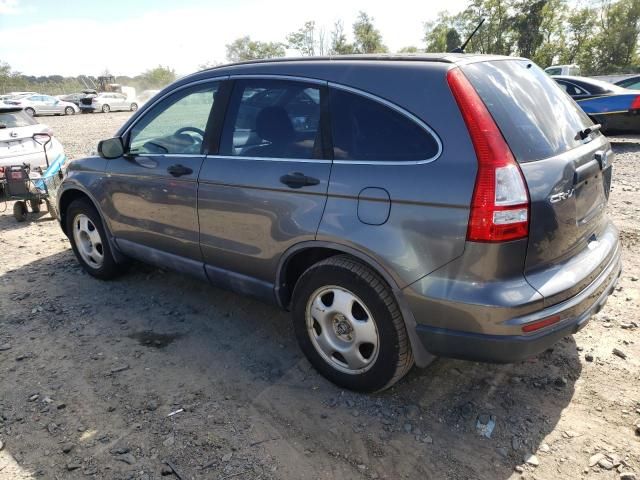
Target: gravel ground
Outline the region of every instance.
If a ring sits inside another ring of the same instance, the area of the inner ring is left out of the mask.
[[[584,330],[531,360],[515,365],[491,365],[440,359],[426,369],[415,369],[391,390],[377,395],[360,395],[338,389],[318,375],[298,351],[287,314],[248,298],[220,290],[175,273],[139,265],[117,282],[100,282],[84,274],[75,261],[66,238],[45,213],[18,225],[8,211],[0,214],[0,480],[42,478],[158,479],[162,478],[203,479],[408,479],[427,478],[632,479],[621,475],[634,472],[640,479],[640,358],[639,326],[640,220],[640,137],[613,139],[617,157],[609,209],[621,231],[625,269],[619,286],[603,311]],[[97,140],[111,136],[129,115],[125,113],[45,118],[74,159],[95,148]],[[490,439],[479,434],[476,422],[495,423]]]

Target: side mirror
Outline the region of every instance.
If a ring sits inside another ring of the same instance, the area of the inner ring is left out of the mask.
[[[109,139],[100,141],[98,145],[98,153],[102,158],[107,159],[114,159],[120,157],[124,155],[124,146],[120,137],[115,137]]]

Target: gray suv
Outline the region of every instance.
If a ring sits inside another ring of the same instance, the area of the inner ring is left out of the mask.
[[[444,54],[412,57],[355,56],[249,62],[210,69],[184,78],[163,90],[125,123],[114,138],[100,142],[99,155],[72,162],[58,197],[61,224],[81,265],[95,278],[110,279],[121,273],[131,258],[190,274],[218,286],[261,298],[292,312],[294,329],[302,351],[322,374],[340,386],[361,391],[377,391],[393,385],[415,364],[425,367],[436,356],[511,363],[538,353],[583,327],[591,315],[601,309],[622,272],[618,232],[606,214],[613,156],[609,143],[581,110],[542,70],[529,60],[508,57]]]

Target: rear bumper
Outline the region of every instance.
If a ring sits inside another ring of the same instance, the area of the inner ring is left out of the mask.
[[[546,350],[562,338],[576,332],[585,326],[591,316],[600,311],[615,287],[622,271],[620,250],[619,245],[606,267],[592,283],[576,295],[560,303],[504,322],[512,326],[518,326],[557,315],[561,318],[560,322],[531,334],[497,335],[455,330],[421,324],[417,325],[416,332],[422,344],[429,353],[439,356],[489,362],[508,363],[520,361]]]

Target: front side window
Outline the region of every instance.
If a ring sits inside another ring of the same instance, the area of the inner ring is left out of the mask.
[[[431,159],[437,155],[439,147],[434,136],[411,119],[388,106],[367,97],[339,89],[331,88],[330,93],[330,113],[335,160],[376,161],[417,161]]]
[[[129,147],[129,153],[134,155],[139,154],[202,154],[206,127],[214,104],[215,96],[218,90],[219,82],[207,84],[199,85],[182,90],[165,99],[148,111],[131,129]]]
[[[320,90],[318,86],[294,81],[250,79],[252,80],[237,80],[234,87],[224,127],[220,154],[224,155],[269,158],[281,158],[304,159],[319,158],[321,146],[320,133]]]

